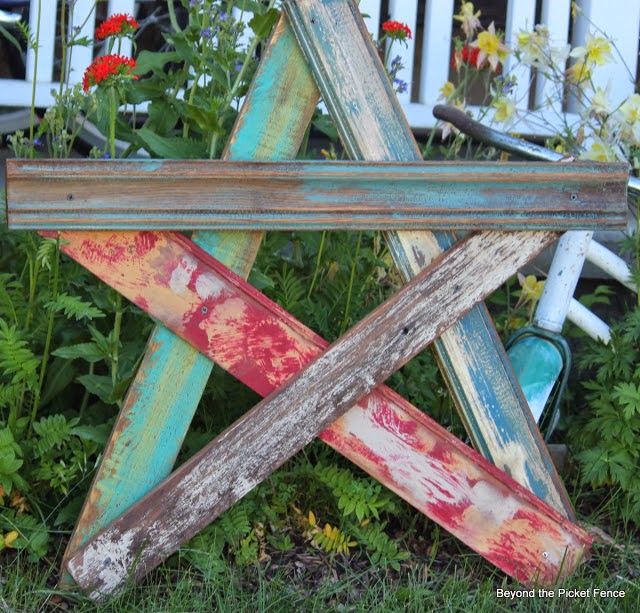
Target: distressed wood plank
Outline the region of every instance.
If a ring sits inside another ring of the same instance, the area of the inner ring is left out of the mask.
[[[168,242],[165,235],[140,235],[137,249],[106,233],[88,233],[85,241],[64,244],[68,254],[86,262],[93,271],[195,345],[263,396],[280,387],[70,559],[68,568],[80,585],[97,597],[120,588],[135,564],[135,576],[141,577],[325,428],[322,438],[368,470],[506,572],[524,581],[550,582],[573,569],[583,555],[590,538],[541,501],[384,387],[378,389],[333,424],[329,424],[478,301],[549,242],[549,233],[530,233],[524,241],[499,233],[471,236],[458,244],[324,353],[322,340],[185,239]]]
[[[551,165],[544,163],[459,163],[417,162],[397,163],[319,162],[149,161],[145,160],[8,161],[7,219],[10,229],[186,230],[199,229],[303,230],[320,229],[402,229],[515,230],[622,229],[626,226],[627,204],[626,197],[627,165],[585,163],[570,165]]]
[[[134,381],[127,394],[63,558],[63,568],[68,558],[82,543],[117,517],[159,483],[170,473],[213,366],[209,359],[165,327],[158,325],[153,331]],[[319,94],[284,16],[278,23],[264,52],[223,156],[227,159],[249,160],[292,159],[297,153],[315,108]],[[195,232],[192,240],[243,277],[248,276],[262,239],[262,232]],[[127,232],[119,237],[135,242],[134,235]]]
[[[336,122],[343,144],[352,159],[412,161],[421,159],[421,154],[376,51],[369,38],[356,6],[351,0],[284,0],[283,6],[325,101]],[[538,430],[486,308],[480,304],[440,337],[435,346],[436,354],[463,421],[476,447],[480,452],[566,516],[574,517],[569,499]],[[417,232],[389,232],[386,237],[396,264],[405,278],[411,278],[431,260],[455,242],[453,234]]]

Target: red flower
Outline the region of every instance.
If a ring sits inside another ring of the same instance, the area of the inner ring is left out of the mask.
[[[132,75],[132,72],[136,65],[136,63],[134,59],[115,54],[97,57],[85,71],[83,77],[82,85],[85,92],[87,92],[91,86],[103,83],[112,77],[116,77],[124,75],[133,79],[138,79],[138,75]]]
[[[391,38],[400,40],[404,40],[407,38],[412,38],[412,34],[411,30],[408,25],[394,20],[386,20],[382,25],[382,30],[388,34]]]
[[[480,51],[478,47],[473,47],[467,44],[458,51],[454,51],[451,60],[452,69],[459,70],[461,66],[465,64],[474,67],[479,70],[487,66],[487,62],[485,61],[479,64],[478,59]]]
[[[96,29],[96,36],[97,40],[102,40],[110,36],[126,36],[134,32],[139,26],[138,22],[131,16],[123,13],[119,13],[111,16]]]

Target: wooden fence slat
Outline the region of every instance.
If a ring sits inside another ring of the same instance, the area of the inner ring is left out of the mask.
[[[434,105],[440,96],[440,90],[448,79],[450,62],[452,32],[453,28],[454,0],[426,0],[420,79],[419,101],[425,104]]]
[[[30,44],[27,48],[25,77],[30,86],[33,81],[50,84],[52,80],[55,55],[56,17],[59,2],[41,2],[40,12],[37,5],[32,7],[29,13],[29,29],[33,37],[39,31],[37,73],[36,72],[36,51]]]
[[[70,28],[76,32],[77,38],[87,37],[90,41],[94,39],[95,25],[96,18],[95,11],[96,0],[77,0],[69,5],[69,20]],[[70,72],[69,77],[71,83],[80,83],[85,70],[91,63],[93,58],[93,46],[86,46],[76,45],[69,48],[69,68]]]
[[[571,0],[543,0],[541,16],[541,23],[545,24],[549,31],[550,42],[552,47],[561,48],[568,43],[571,8]],[[540,70],[536,74],[535,108],[548,105],[547,101],[552,100],[548,113],[562,115],[563,90],[562,83],[557,84],[545,78]],[[563,71],[565,65],[556,65],[557,70]]]
[[[70,555],[92,535],[103,528],[141,498],[170,473],[213,366],[211,361],[165,327],[157,326],[151,336],[135,379],[127,394],[63,558],[63,566]],[[294,157],[299,149],[318,100],[318,92],[292,33],[282,17],[263,54],[244,104],[236,121],[224,158],[243,160],[251,159],[264,160]],[[243,277],[247,278],[262,239],[260,232],[195,232],[192,240]],[[132,234],[120,234],[122,240],[135,241]]]
[[[67,566],[78,583],[95,597],[119,589],[132,571],[138,579],[256,485],[282,463],[340,416],[480,299],[551,242],[549,233],[530,233],[518,236],[499,233],[475,234],[461,241],[322,354],[323,341],[185,238],[155,233],[138,233],[132,242],[110,233],[60,234],[64,251],[200,349],[262,395],[277,390],[229,428],[155,490],[72,556]],[[386,436],[368,436],[366,427],[360,433],[370,462],[383,464],[394,458],[393,471],[386,479],[412,492],[411,501],[510,574],[525,582],[549,583],[572,570],[583,556],[589,537],[504,475],[503,488],[496,488],[497,471],[469,451],[473,463],[458,465],[442,484],[442,460],[453,469],[448,459],[464,448],[458,442],[454,449],[411,445],[417,428],[383,409]],[[336,431],[322,433],[329,441],[360,419],[361,406],[352,408]],[[392,454],[388,447],[391,433],[403,441],[404,456],[396,443]],[[411,470],[431,478],[416,482]]]
[[[308,59],[322,94],[335,120],[343,143],[351,159],[420,161],[420,151],[390,85],[377,53],[367,36],[361,19],[353,2],[340,0],[286,0],[283,4],[304,54]],[[488,458],[565,515],[573,516],[570,502],[538,430],[486,308],[480,305],[441,336],[435,347],[447,382],[475,446]],[[392,232],[386,235],[391,252],[399,269],[406,279],[412,277],[429,261],[451,246],[455,239],[451,234],[416,232]]]
[[[575,20],[572,36],[572,46],[583,46],[589,33],[600,36],[604,33],[613,40],[616,47],[612,53],[613,61],[602,67],[596,67],[591,78],[595,87],[608,88],[609,99],[614,109],[623,102],[625,98],[634,93],[636,73],[638,65],[638,39],[640,19],[640,0],[579,0],[578,5],[580,10]],[[574,98],[569,100],[569,111],[581,113],[585,107]]]
[[[10,229],[153,229],[176,230],[211,229],[407,229],[510,230],[625,229],[627,213],[626,190],[629,169],[626,164],[597,164],[551,165],[544,163],[403,163],[309,162],[282,163],[211,161],[114,161],[71,160],[62,162],[8,161],[7,221]]]
[[[505,43],[513,49],[517,41],[517,37],[520,30],[531,31],[535,24],[535,3],[530,0],[510,0],[507,5]],[[525,112],[529,107],[529,94],[531,86],[531,69],[526,66],[515,67],[515,57],[512,52],[505,62],[505,71],[516,77],[517,82],[513,87],[510,95],[515,99],[517,108]]]

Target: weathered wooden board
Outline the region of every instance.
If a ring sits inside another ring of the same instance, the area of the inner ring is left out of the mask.
[[[152,333],[136,377],[128,392],[65,553],[63,563],[90,536],[106,526],[142,497],[170,473],[213,366],[209,359],[160,324]],[[319,94],[293,35],[283,17],[276,26],[270,41],[263,51],[262,58],[234,127],[223,158],[243,160],[252,159],[262,160],[294,158],[297,153],[316,106]],[[192,240],[240,275],[247,277],[262,239],[262,233],[218,232],[194,233]],[[135,243],[134,234],[127,233],[120,236]]]
[[[627,164],[584,163],[569,165],[552,165],[544,163],[446,162],[271,162],[132,160],[11,160],[7,162],[7,218],[10,229],[98,229],[144,230],[243,229],[260,230],[365,229],[552,230],[626,228],[627,202],[626,198]]]
[[[325,439],[340,449],[342,435],[363,422],[362,409],[376,412],[381,428],[359,427],[354,442],[362,464],[376,466],[397,491],[499,566],[522,581],[548,583],[575,567],[589,541],[588,536],[504,475],[505,484],[497,487],[495,470],[470,450],[466,452],[475,466],[448,462],[465,446],[444,446],[443,429],[433,428],[443,444],[421,448],[415,436],[420,424],[431,420],[402,415],[402,406],[392,406],[384,390],[377,391],[335,425],[330,424],[485,295],[550,242],[548,233],[529,233],[524,240],[500,233],[470,236],[439,258],[413,281],[322,353],[322,341],[243,281],[185,239],[169,242],[165,235],[141,234],[136,246],[103,233],[88,233],[86,240],[70,245],[62,233],[66,253],[88,259],[94,272],[263,395],[280,388],[235,423],[172,476],[74,555],[67,564],[76,581],[95,596],[120,588],[130,572],[141,577],[326,428]],[[387,465],[390,448],[400,456]],[[487,481],[478,486],[484,468]],[[469,480],[467,471],[477,475]]]
[[[329,110],[336,122],[342,141],[352,159],[404,161],[421,160],[421,154],[355,3],[350,0],[284,0],[283,6]],[[441,336],[435,346],[436,355],[443,368],[443,373],[474,444],[479,451],[565,515],[574,517],[570,501],[537,428],[489,314],[484,306],[479,306]],[[417,232],[389,232],[387,239],[398,268],[406,278],[412,277],[431,260],[454,243],[455,238],[452,234]]]

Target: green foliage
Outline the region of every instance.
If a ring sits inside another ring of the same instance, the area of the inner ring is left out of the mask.
[[[380,512],[392,513],[396,511],[396,504],[394,495],[378,483],[368,479],[357,479],[351,471],[334,465],[324,465],[320,463],[315,466],[314,472],[320,481],[327,486],[336,500],[338,508],[346,518],[353,513],[359,522],[373,518],[380,519]]]
[[[637,307],[613,327],[612,339],[609,345],[590,344],[579,361],[583,369],[595,369],[593,379],[583,383],[588,407],[581,418],[577,416],[571,428],[572,440],[576,450],[583,480],[594,488],[605,487],[620,493],[617,509],[623,518],[640,526],[640,482],[637,477],[640,464],[640,364],[640,307]]]
[[[359,478],[349,469],[319,462],[314,468],[314,475],[326,487],[335,506],[330,505],[328,512],[339,520],[340,527],[326,523],[322,528],[316,524],[316,518],[314,512],[309,512],[307,520],[307,535],[315,545],[326,552],[347,555],[351,548],[361,545],[367,552],[374,564],[388,565],[397,570],[400,568],[400,562],[410,557],[408,552],[400,549],[397,543],[384,531],[388,523],[381,518],[396,516],[400,508],[396,497],[379,483],[369,478]]]

